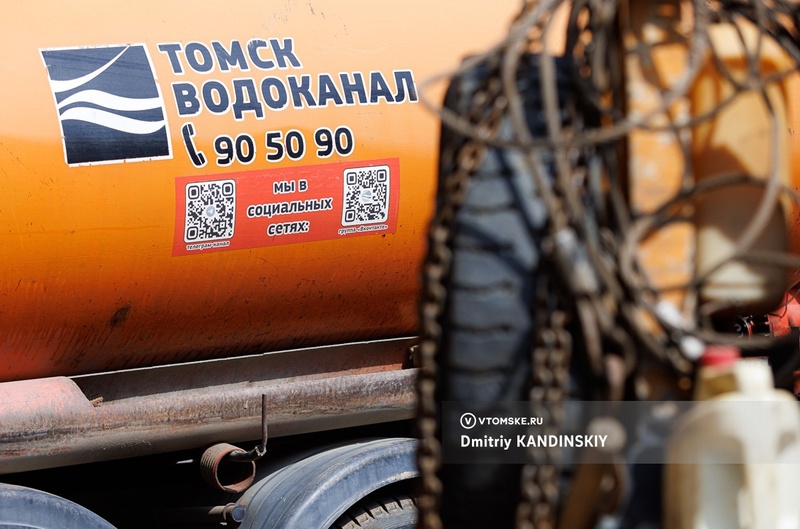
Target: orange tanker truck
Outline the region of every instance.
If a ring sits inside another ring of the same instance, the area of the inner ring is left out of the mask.
[[[563,3],[411,2],[127,2],[83,0],[65,5],[33,0],[1,7],[0,190],[0,527],[55,528],[224,527],[301,529],[531,527],[590,528],[604,516],[604,527],[660,527],[662,511],[640,507],[665,497],[667,529],[689,528],[697,478],[666,476],[665,494],[648,486],[662,479],[621,470],[624,440],[595,453],[566,475],[547,452],[529,450],[533,463],[453,460],[444,403],[492,403],[495,414],[513,413],[521,401],[552,436],[563,426],[557,407],[569,400],[682,400],[702,386],[704,350],[710,345],[738,345],[769,362],[775,374],[800,366],[794,347],[754,336],[754,322],[773,325],[772,335],[791,335],[796,323],[781,301],[794,280],[797,170],[797,63],[800,59],[793,3],[591,2]]]
[[[264,514],[251,504],[245,523],[274,527],[327,527],[378,491],[392,505],[391,518],[413,524],[409,482],[416,474],[409,419],[414,415],[414,370],[410,352],[417,330],[419,274],[435,190],[439,123],[420,101],[420,83],[500,38],[515,6],[465,5],[241,2],[225,6],[209,2],[135,3],[88,1],[60,7],[48,1],[3,6],[2,174],[0,314],[0,482],[0,527],[109,527],[88,510],[59,498],[111,497],[109,482],[97,487],[108,461],[127,460],[148,471],[155,487],[176,463],[154,455],[170,452],[199,464],[203,449],[219,443],[258,442],[266,426],[274,469],[294,470],[300,454],[307,454],[304,478],[293,480],[297,500]],[[253,480],[254,462],[234,463],[229,475],[226,446],[210,455],[209,479],[224,490],[222,503],[198,498],[147,509],[144,522],[131,502],[90,506],[117,526],[141,527],[177,519],[196,526],[240,519],[241,509],[226,508],[227,498]],[[133,489],[136,478],[111,481]]]

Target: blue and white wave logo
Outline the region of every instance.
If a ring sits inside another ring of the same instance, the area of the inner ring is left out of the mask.
[[[69,165],[95,164],[172,157],[164,104],[147,51],[143,44],[132,45],[40,50],[47,69],[61,125],[66,160]]]

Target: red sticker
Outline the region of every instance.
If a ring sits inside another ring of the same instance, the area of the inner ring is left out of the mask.
[[[178,256],[214,251],[229,250],[324,240],[395,232],[399,197],[399,158],[350,162],[342,163],[176,178],[176,222],[173,255]]]

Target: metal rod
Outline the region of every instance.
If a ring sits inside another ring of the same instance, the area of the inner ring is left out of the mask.
[[[242,505],[234,503],[230,503],[226,505],[214,506],[205,506],[159,510],[156,515],[158,519],[171,525],[186,526],[193,526],[224,522],[242,523],[247,508]]]
[[[261,443],[248,452],[243,451],[231,452],[225,458],[233,462],[255,462],[266,454],[266,446],[268,438],[267,403],[267,394],[262,394],[261,412],[262,430]]]

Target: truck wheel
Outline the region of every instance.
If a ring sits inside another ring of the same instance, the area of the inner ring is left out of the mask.
[[[417,521],[417,512],[415,504],[409,496],[404,495],[376,497],[376,500],[363,500],[351,508],[335,522],[331,529],[415,529]]]
[[[472,173],[464,201],[454,217],[451,234],[452,269],[444,281],[447,291],[447,303],[441,320],[442,340],[437,359],[441,372],[438,398],[443,402],[459,402],[472,407],[460,411],[477,411],[482,405],[498,416],[509,416],[518,401],[527,401],[530,382],[530,358],[536,308],[532,309],[539,283],[540,249],[547,222],[546,209],[536,190],[522,153],[517,150],[487,146],[481,164]],[[443,488],[442,517],[445,527],[483,527],[510,528],[514,526],[514,514],[520,498],[520,465],[496,464],[446,464],[440,472]],[[528,56],[521,65],[518,87],[524,99],[529,129],[534,136],[543,136],[546,132],[540,95],[538,56]],[[485,67],[478,67],[453,80],[446,96],[445,107],[461,115],[468,115],[477,88],[483,85],[489,73]],[[451,152],[464,139],[446,127],[442,131],[441,152]],[[559,94],[562,101],[570,89],[564,61],[557,61]],[[444,159],[440,169],[442,175],[450,174],[455,169]],[[443,450],[459,450],[452,439],[445,441]],[[552,163],[543,152],[544,169],[552,173]],[[440,190],[447,187],[440,181]]]
[[[112,525],[85,508],[63,498],[37,490],[12,485],[0,484],[0,528],[27,529],[115,529]]]
[[[323,448],[317,448],[297,459],[291,457],[285,461],[275,460],[264,468],[265,473],[236,501],[246,507],[246,513],[240,529],[339,529],[341,523],[348,529],[414,528],[414,523],[406,521],[416,517],[415,509],[409,509],[410,501],[405,494],[409,492],[414,478],[418,475],[414,458],[417,448],[417,440],[404,438],[373,439],[353,440]],[[346,525],[355,522],[363,525]]]

